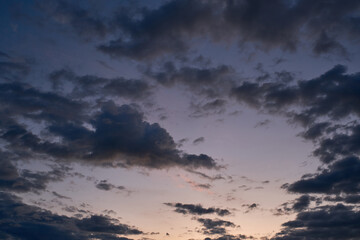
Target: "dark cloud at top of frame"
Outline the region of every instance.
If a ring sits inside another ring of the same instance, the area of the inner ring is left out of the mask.
[[[316,54],[336,53],[342,55],[347,54],[343,43],[344,39],[351,37],[355,39],[359,39],[359,31],[356,27],[359,17],[356,11],[360,8],[358,1],[350,0],[342,2],[334,1],[326,1],[314,2],[306,0],[292,2],[277,0],[270,3],[263,0],[252,1],[248,0],[238,1],[208,1],[204,2],[190,1],[174,1],[166,2],[157,8],[151,9],[142,8],[137,11],[118,11],[112,25],[121,32],[120,37],[98,46],[99,50],[115,57],[128,57],[140,60],[148,59],[167,54],[182,54],[191,48],[190,40],[207,36],[214,41],[230,41],[245,43],[252,43],[264,49],[279,48],[289,51],[296,51],[299,43],[310,42],[312,50]],[[345,36],[339,39],[338,35]]]
[[[360,32],[358,26],[360,17],[358,12],[360,5],[357,0],[333,1],[319,1],[315,3],[311,0],[289,1],[277,0],[270,3],[266,0],[216,1],[203,1],[179,0],[168,1],[148,7],[147,4],[129,4],[121,2],[110,2],[108,7],[92,3],[85,4],[66,0],[41,2],[34,8],[39,15],[36,23],[40,26],[46,25],[56,29],[65,29],[86,40],[96,40],[98,50],[113,57],[121,58],[126,57],[138,60],[147,60],[162,56],[175,55],[183,55],[189,52],[196,41],[205,38],[213,42],[236,43],[241,47],[245,44],[251,44],[257,48],[263,50],[278,48],[290,52],[294,52],[305,43],[315,55],[328,54],[334,54],[346,56],[348,52],[346,46],[359,40]],[[23,20],[36,17],[23,10],[16,15],[23,16]]]

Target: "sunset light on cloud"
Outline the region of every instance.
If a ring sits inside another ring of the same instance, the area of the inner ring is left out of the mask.
[[[222,1],[168,0],[134,1],[58,0],[0,0],[0,240],[88,240],[234,240],[247,239],[270,240],[360,240],[360,47],[360,1],[350,0],[226,0]]]

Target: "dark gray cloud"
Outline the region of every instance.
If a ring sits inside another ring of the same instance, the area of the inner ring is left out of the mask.
[[[296,212],[300,212],[305,210],[309,208],[312,200],[313,201],[318,200],[318,199],[312,196],[306,194],[299,197],[292,201],[291,201],[281,204],[281,206],[273,211],[276,216],[284,215],[288,215],[293,213]]]
[[[99,190],[109,191],[113,189],[124,190],[125,190],[125,187],[123,186],[116,186],[110,183],[106,180],[102,180],[96,183],[96,188],[101,189]]]
[[[228,235],[224,235],[219,237],[212,238],[208,238],[208,237],[203,240],[235,240],[252,239],[256,239],[252,236],[249,236],[241,234],[237,235],[232,235],[226,234]]]
[[[290,118],[290,121],[302,124],[307,129],[300,135],[306,139],[311,140],[318,144],[313,154],[324,162],[327,163],[339,158],[359,152],[359,128],[355,123],[350,126],[336,124],[336,122],[340,122],[349,117],[360,116],[360,88],[359,73],[347,74],[345,66],[338,65],[320,76],[310,80],[303,80],[296,82],[283,82],[267,81],[262,83],[245,81],[238,87],[233,89],[231,95],[237,99],[240,103],[244,103],[254,108],[274,114],[282,114]],[[324,121],[327,117],[328,121]]]
[[[276,240],[294,240],[307,239],[311,240],[324,239],[331,239],[350,240],[357,239],[360,234],[359,230],[360,228],[360,212],[351,207],[340,204],[336,204],[338,205],[321,207],[308,211],[304,211],[298,214],[295,220],[284,223],[284,229],[273,238]]]
[[[65,177],[66,173],[65,169],[63,169],[56,167],[52,170],[48,172],[32,172],[28,170],[19,170],[12,162],[5,158],[1,158],[0,161],[2,167],[0,170],[0,190],[10,192],[24,193],[25,192],[35,192],[37,193],[46,189],[48,184],[51,182],[62,181]]]
[[[163,168],[176,166],[197,168],[201,167],[210,168],[215,168],[218,166],[212,158],[204,154],[196,155],[183,153],[178,150],[174,141],[167,131],[159,126],[157,123],[151,124],[143,120],[144,116],[140,112],[128,105],[118,107],[112,103],[103,106],[101,111],[97,113],[90,122],[95,130],[91,131],[81,126],[71,124],[59,125],[53,125],[49,127],[49,131],[54,134],[60,135],[68,144],[71,150],[71,154],[87,162],[97,164],[110,164],[119,162],[128,166],[142,166],[152,168]]]
[[[321,200],[332,202],[341,202],[349,204],[359,204],[360,202],[360,195],[356,194],[343,194],[341,195],[330,196],[326,196]]]
[[[338,194],[342,193],[349,194],[360,193],[360,162],[359,158],[355,157],[347,157],[332,164],[327,168],[315,174],[306,175],[302,179],[295,182],[291,184],[285,184],[283,187],[287,189],[288,191],[296,193],[315,193],[334,194]]]
[[[303,195],[296,199],[296,200],[292,207],[295,211],[301,211],[309,207],[311,201],[311,197],[308,195]]]
[[[200,177],[211,181],[220,180],[225,180],[225,177],[220,174],[218,174],[214,176],[210,176],[204,173],[191,169],[187,169],[187,171],[196,175],[200,176]]]
[[[315,145],[314,156],[318,157],[326,165],[314,174],[307,174],[294,183],[282,185],[288,192],[305,194],[291,202],[285,203],[275,211],[275,215],[290,214],[298,211],[296,220],[285,223],[284,228],[275,239],[356,239],[356,220],[351,223],[338,223],[336,219],[340,219],[345,211],[348,219],[359,214],[349,206],[337,205],[343,206],[344,211],[337,209],[331,205],[326,205],[313,209],[309,208],[313,200],[318,206],[326,201],[353,204],[358,204],[359,187],[358,171],[359,160],[356,156],[359,152],[359,126],[356,119],[360,114],[359,95],[359,73],[347,74],[344,66],[338,65],[316,78],[308,80],[294,81],[275,81],[269,78],[259,82],[244,82],[237,88],[233,89],[232,94],[239,102],[268,113],[285,115],[291,122],[300,123],[306,129],[299,135],[305,139],[313,141]],[[306,194],[325,194],[324,197],[316,198]]]
[[[258,208],[259,206],[259,204],[255,203],[251,203],[253,204],[243,204],[242,207],[246,207],[246,209],[245,213],[247,213],[253,210]]]
[[[303,80],[292,84],[280,82],[266,82],[262,83],[244,82],[239,86],[232,90],[232,94],[240,103],[244,103],[252,107],[265,110],[272,112],[279,112],[279,110],[295,110],[290,107],[301,107],[301,112],[297,113],[293,113],[294,120],[302,120],[302,124],[310,124],[319,117],[327,116],[334,120],[337,120],[353,114],[360,114],[359,96],[360,86],[358,73],[352,74],[346,74],[346,66],[338,65],[319,77],[309,80]]]
[[[125,235],[137,235],[142,233],[140,230],[121,223],[116,219],[109,218],[101,215],[93,215],[87,218],[80,219],[58,215],[34,206],[27,205],[21,202],[19,198],[7,193],[1,192],[0,195],[0,217],[1,215],[0,232],[1,236],[5,239],[18,239],[31,240],[40,239],[45,236],[52,239],[59,239],[79,240],[92,238],[92,237],[104,239],[123,239],[116,236],[116,234]]]
[[[163,203],[166,205],[172,207],[176,208],[175,209],[174,211],[179,213],[186,214],[200,215],[209,214],[216,214],[220,216],[224,216],[229,215],[232,213],[230,211],[226,209],[216,208],[215,207],[205,208],[202,205],[198,204],[192,204],[172,203]]]
[[[198,218],[197,221],[201,223],[203,226],[203,230],[202,228],[203,233],[208,235],[221,234],[223,235],[227,233],[225,227],[235,227],[235,224],[229,221],[226,221],[218,219],[213,219],[215,220],[210,219]]]
[[[313,124],[304,131],[301,135],[304,139],[309,140],[316,140],[320,137],[325,133],[327,128],[331,125],[329,122],[321,122],[319,123],[315,123]]]
[[[121,32],[120,37],[105,44],[102,44],[97,48],[101,51],[115,57],[129,57],[142,60],[154,57],[161,54],[172,53],[180,54],[186,52],[189,48],[188,44],[186,40],[194,34],[199,36],[205,35],[211,25],[214,29],[218,25],[215,16],[218,8],[214,7],[219,5],[211,2],[177,1],[171,1],[162,5],[157,9],[139,9],[139,11],[130,11],[127,9],[118,12],[113,22]]]
[[[355,123],[349,126],[345,127],[341,125],[325,127],[321,137],[319,138],[318,142],[317,147],[314,151],[314,155],[320,158],[324,162],[328,163],[333,161],[341,157],[348,156],[360,153],[360,124]]]
[[[360,4],[354,0],[349,0],[344,2],[330,1],[322,1],[314,3],[310,0],[294,1],[290,2],[278,0],[271,3],[263,0],[221,1],[223,2],[214,1],[200,2],[175,0],[164,3],[157,8],[149,9],[141,8],[135,12],[127,9],[117,12],[113,25],[120,31],[119,37],[99,46],[98,49],[114,57],[127,57],[142,60],[159,56],[169,53],[176,54],[184,53],[191,48],[191,40],[200,38],[205,36],[215,42],[224,41],[235,41],[241,44],[250,43],[263,49],[280,48],[289,51],[295,51],[300,43],[308,42],[315,54],[326,54],[334,52],[343,55],[346,51],[343,43],[346,38],[359,39],[359,30],[356,26],[359,18],[358,11]]]
[[[0,100],[1,104],[0,111],[6,116],[0,121],[1,131],[1,138],[7,142],[9,148],[16,152],[28,152],[28,154],[45,154],[53,158],[59,158],[67,161],[82,160],[90,164],[102,164],[113,165],[117,162],[127,166],[143,166],[153,168],[162,168],[175,166],[196,168],[200,167],[211,168],[218,167],[214,159],[204,154],[197,155],[184,153],[177,149],[174,141],[167,131],[156,124],[151,124],[145,121],[142,113],[128,105],[117,107],[113,102],[103,103],[102,109],[93,115],[88,114],[88,104],[70,99],[51,92],[42,92],[28,85],[17,83],[5,83],[0,85]],[[25,125],[16,122],[18,117],[23,117],[37,121],[44,121],[45,128],[41,135],[29,131]],[[60,142],[47,140],[47,136],[62,138]],[[84,123],[88,123],[93,129],[85,128]]]
[[[299,46],[307,45],[315,54],[336,54],[345,55],[347,51],[345,46],[350,42],[356,43],[360,35],[358,24],[360,18],[358,12],[360,4],[356,0],[336,1],[322,1],[314,3],[310,0],[288,1],[276,0],[270,4],[265,0],[217,1],[205,1],[175,0],[151,5],[152,7],[145,7],[143,3],[133,4],[115,2],[109,3],[109,9],[93,2],[86,4],[63,0],[37,3],[37,18],[35,22],[42,27],[46,26],[67,32],[72,31],[77,35],[86,40],[95,40],[98,49],[102,52],[114,57],[128,57],[138,60],[145,60],[170,54],[184,56],[196,43],[205,38],[211,42],[238,43],[242,48],[244,44],[249,44],[264,50],[275,48],[280,48],[287,51],[296,51]],[[35,19],[28,12],[24,11],[16,14],[24,20]],[[99,38],[107,41],[99,44]]]
[[[52,194],[58,198],[61,199],[71,199],[71,198],[60,194],[54,191],[52,191]]]
[[[48,121],[54,121],[59,122],[68,121],[78,121],[84,118],[82,114],[86,106],[86,104],[82,102],[72,100],[61,96],[51,92],[43,92],[27,84],[16,82],[6,83],[0,84],[0,99],[1,105],[0,110],[4,116],[10,117],[17,116],[21,116],[34,119],[40,119]],[[4,124],[6,118],[4,118],[1,123]]]

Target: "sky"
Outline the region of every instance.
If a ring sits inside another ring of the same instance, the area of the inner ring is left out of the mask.
[[[170,0],[133,1],[59,0],[0,0],[0,239],[11,240],[99,240],[234,240],[247,239],[270,240],[355,240],[360,238],[360,2],[356,0],[240,0],[216,1]]]

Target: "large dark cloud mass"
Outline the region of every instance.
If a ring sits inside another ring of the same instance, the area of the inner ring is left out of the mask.
[[[232,40],[241,43],[251,43],[264,49],[279,47],[286,50],[295,51],[300,43],[310,42],[310,47],[315,54],[337,53],[342,55],[346,55],[346,50],[341,42],[350,38],[359,40],[359,29],[357,28],[359,3],[353,0],[343,1],[319,1],[315,3],[309,0],[297,1],[286,1],[278,0],[270,2],[265,0],[252,1],[248,0],[236,1],[229,0],[227,1],[170,1],[154,9],[139,9],[135,11],[121,11],[116,14],[113,26],[121,32],[120,37],[99,46],[99,50],[112,56],[121,57],[128,57],[140,60],[156,57],[167,53],[180,54],[190,49],[192,40],[206,37],[215,42]]]
[[[125,105],[118,107],[112,104],[103,107],[90,121],[95,130],[88,129],[82,125],[71,122],[62,122],[51,124],[47,127],[49,133],[62,138],[62,142],[58,143],[42,142],[40,138],[36,136],[19,125],[11,125],[6,128],[2,137],[9,142],[11,148],[15,148],[28,149],[33,152],[38,153],[45,153],[51,157],[60,158],[66,160],[77,159],[93,164],[109,164],[118,162],[130,166],[143,166],[153,168],[159,168],[175,166],[193,167],[196,168],[201,167],[212,168],[216,167],[215,161],[208,156],[203,154],[199,155],[185,154],[176,149],[176,145],[172,138],[165,129],[161,128],[158,124],[149,124],[143,120],[143,115],[131,106]]]
[[[100,51],[114,57],[127,57],[139,60],[145,60],[161,56],[178,55],[183,55],[191,50],[196,41],[206,39],[214,43],[221,42],[225,43],[232,42],[240,45],[249,44],[265,50],[277,48],[293,52],[306,42],[314,54],[338,54],[346,57],[348,51],[345,46],[347,42],[355,42],[359,40],[359,4],[357,0],[334,1],[336,0],[314,2],[310,0],[292,1],[277,0],[270,2],[265,0],[217,1],[205,1],[175,0],[149,6],[120,3],[111,10],[97,11],[84,4],[61,0],[38,4],[36,9],[39,14],[38,18],[35,22],[45,21],[50,25],[65,32],[72,32],[86,41],[104,39],[97,47]],[[29,13],[20,13],[26,17]]]
[[[142,113],[129,105],[116,106],[112,101],[102,104],[102,108],[92,116],[87,113],[89,104],[82,101],[70,99],[52,92],[44,92],[25,84],[15,82],[0,84],[1,102],[0,112],[5,116],[0,122],[1,126],[1,138],[7,142],[8,148],[18,152],[27,151],[28,155],[35,154],[44,154],[51,158],[59,158],[67,161],[82,160],[90,164],[108,164],[113,165],[117,162],[127,166],[143,166],[153,168],[159,168],[176,166],[198,168],[198,167],[213,168],[217,166],[212,158],[204,154],[196,155],[184,153],[177,149],[173,139],[166,130],[160,127],[157,123],[151,124],[145,121]],[[60,137],[62,141],[51,141],[42,136],[29,131],[25,125],[16,121],[20,117],[35,121],[45,121],[47,134],[53,137]],[[85,128],[84,123],[90,124],[93,129]],[[121,84],[122,80],[111,80],[117,84]],[[89,78],[96,82],[96,78]],[[110,87],[115,91],[116,87]]]

